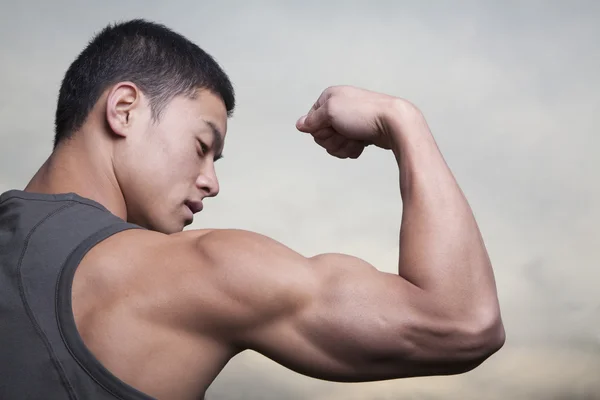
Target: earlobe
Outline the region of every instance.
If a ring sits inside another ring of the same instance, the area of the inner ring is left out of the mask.
[[[108,125],[113,133],[119,136],[125,137],[130,129],[133,122],[133,117],[134,111],[139,104],[140,92],[136,85],[130,82],[121,82],[110,89],[107,95],[106,102],[106,120]]]

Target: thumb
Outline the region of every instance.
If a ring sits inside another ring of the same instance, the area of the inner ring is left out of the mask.
[[[308,114],[303,116],[299,118],[296,124],[297,129],[303,132],[310,133],[314,132],[321,129],[331,126],[327,112],[326,107],[322,106],[316,109],[312,109]]]
[[[296,128],[301,131],[304,132],[308,132],[307,128],[305,126],[305,121],[307,117],[307,115],[304,115],[297,120],[296,124]]]

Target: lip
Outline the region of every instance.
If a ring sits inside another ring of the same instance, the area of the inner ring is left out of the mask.
[[[189,208],[193,215],[203,210],[203,203],[200,201],[193,201],[189,200],[185,202],[185,205]]]

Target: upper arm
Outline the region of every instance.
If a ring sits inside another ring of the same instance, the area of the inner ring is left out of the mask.
[[[202,286],[205,293],[199,294],[195,305],[209,325],[202,328],[204,334],[213,334],[228,345],[241,349],[252,349],[297,372],[322,379],[342,381],[359,381],[462,372],[475,366],[474,362],[480,354],[480,344],[453,321],[441,313],[437,302],[417,287],[397,275],[381,272],[363,260],[342,254],[328,254],[307,258],[264,236],[242,231],[214,231],[198,239],[197,250],[206,282]]]

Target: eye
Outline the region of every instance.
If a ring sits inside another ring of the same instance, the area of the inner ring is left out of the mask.
[[[200,144],[200,155],[203,155],[209,151],[209,147],[204,143],[200,141],[197,142]]]

